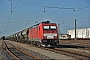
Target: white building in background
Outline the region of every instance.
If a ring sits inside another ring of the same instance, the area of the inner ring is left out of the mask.
[[[84,28],[82,29],[76,29],[76,38],[90,38],[90,28]],[[74,38],[75,36],[75,30],[67,30],[67,34],[71,35],[71,38]]]

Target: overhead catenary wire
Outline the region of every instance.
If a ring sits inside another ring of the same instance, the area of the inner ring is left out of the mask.
[[[44,14],[43,12],[34,19],[32,20],[36,20],[37,19]],[[65,0],[63,0],[58,3],[53,6],[55,6],[59,4]]]
[[[8,16],[8,21],[4,30],[4,35],[7,31],[8,25],[9,25],[12,13],[11,13],[9,18]]]
[[[68,13],[63,16],[60,17],[55,20],[58,20],[67,16],[73,13],[74,13],[74,11],[69,13]]]
[[[84,23],[84,25],[86,24],[90,24],[90,19],[89,21],[90,16],[85,17],[79,18],[76,20],[81,23],[80,24],[81,28],[83,28],[82,24],[83,25]],[[88,20],[83,21],[81,20],[86,19]]]
[[[21,12],[23,13],[26,12],[30,13],[28,12],[32,13],[30,12],[36,13],[41,12],[43,11],[27,11],[29,10],[25,11],[15,10],[12,11],[14,12],[22,13]],[[50,11],[46,11],[49,12],[57,13],[55,12],[58,11],[56,12],[64,11],[69,11],[70,9],[65,10],[65,9],[62,10]],[[72,11],[90,11],[90,10],[80,10],[75,9],[75,10]],[[7,10],[0,10],[2,12],[12,12],[8,10]],[[44,9],[43,13],[44,12],[47,10]]]
[[[20,1],[21,0],[19,0],[15,6],[13,10],[14,12],[14,10],[17,6]]]
[[[52,7],[44,6],[44,12],[46,12],[46,8],[53,8],[62,9],[66,9],[71,10],[72,9],[74,11],[76,10],[74,8],[64,8],[56,7]]]
[[[62,1],[53,6],[49,7],[51,6],[44,6],[44,12],[46,7],[48,8],[50,8],[46,11],[49,12],[51,12],[51,11],[49,11],[48,11],[49,9],[53,8],[64,9],[73,9],[73,11],[90,11],[90,10],[83,10],[85,9],[90,7],[90,6],[88,6],[80,8],[64,8],[56,7],[57,4],[59,4],[65,0],[62,0]],[[39,12],[43,12],[41,11],[14,11],[14,10],[20,1],[21,0],[17,1],[17,3],[13,10],[13,12],[36,12],[34,13]],[[10,12],[11,11],[1,10],[0,11],[6,12]],[[59,10],[62,11],[69,11],[67,10]],[[56,11],[52,11],[53,12],[57,12]]]
[[[61,17],[56,19],[57,20],[65,17],[75,12],[76,11],[82,10],[83,9],[88,8],[88,5],[87,7],[83,7],[78,9],[78,10],[75,9],[74,11],[67,14]],[[73,9],[74,9],[74,8],[73,7]]]
[[[79,18],[78,17],[77,21],[81,19],[85,19],[88,18],[88,22],[85,23],[89,23],[88,24],[90,23],[89,20],[90,22],[89,18],[90,16],[87,17]],[[74,11],[79,11],[83,10],[90,7],[87,7],[89,6],[81,8],[80,8],[77,10]],[[69,15],[73,13],[74,12],[69,13],[57,19],[60,19],[64,17],[64,18]],[[80,24],[84,23],[86,22],[82,22],[82,23],[80,21]],[[69,26],[71,26],[70,24],[72,23],[70,21]],[[60,23],[63,24],[64,24],[64,22]],[[81,26],[81,28],[83,28],[82,25]],[[68,20],[67,19],[67,21],[68,21]],[[69,28],[70,30],[70,27]],[[73,28],[74,27],[72,27],[72,28]]]
[[[68,15],[67,13],[66,15]],[[86,7],[85,6],[85,8],[86,8]],[[81,7],[81,9],[82,9],[82,8]],[[84,8],[83,7],[83,9],[84,9]],[[23,11],[22,10],[22,12],[23,12]]]
[[[18,1],[13,10],[12,10],[12,2],[13,1],[9,0],[11,4],[11,13],[9,19],[8,17],[8,21],[5,28],[4,33],[4,34],[8,31],[6,31],[10,22],[10,21],[12,14],[13,11],[16,7],[18,4],[20,0]]]
[[[54,7],[63,2],[65,0],[61,0],[61,1],[53,6]],[[44,13],[46,10],[45,9],[47,6],[42,6],[44,7]],[[47,10],[48,11],[52,8],[50,8]]]
[[[19,1],[20,2],[21,3],[33,5],[38,6],[43,6],[43,5],[31,3],[29,2],[25,2]],[[18,1],[12,0],[13,1],[18,2]]]
[[[89,16],[87,17],[83,17],[82,19],[86,18],[90,17]],[[2,16],[0,16],[1,17],[7,18],[8,17]],[[12,18],[15,19],[19,19],[17,18]],[[4,11],[2,10],[0,10],[0,11]],[[78,11],[79,11],[79,9],[77,10]],[[70,13],[66,14],[67,15]],[[23,10],[22,12],[24,12]],[[28,10],[27,12],[29,12]],[[35,12],[34,10],[33,12]],[[22,18],[21,20],[23,20]],[[82,8],[81,7],[81,9],[82,9]],[[9,12],[10,12],[10,11],[9,10]],[[19,12],[20,12],[20,11],[19,10]],[[32,11],[31,10],[31,12],[32,12]],[[37,11],[36,10],[36,12],[37,12]],[[80,19],[81,19],[81,18],[80,17]],[[75,10],[75,11],[76,11],[76,10]]]

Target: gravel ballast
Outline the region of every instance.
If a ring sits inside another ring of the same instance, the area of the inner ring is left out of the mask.
[[[16,42],[12,41],[8,41],[11,43],[19,47],[23,47],[28,50],[36,52],[46,56],[52,59],[72,59],[77,60],[75,58],[71,57],[70,57],[63,55],[53,52],[39,48],[34,47],[29,45]]]

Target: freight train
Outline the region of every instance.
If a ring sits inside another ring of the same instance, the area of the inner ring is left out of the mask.
[[[39,23],[35,25],[33,25],[33,26],[28,28],[16,33],[9,36],[6,38],[8,39],[21,42],[25,42],[36,45],[41,46],[45,46],[58,45],[59,43],[58,35],[58,31],[57,24],[56,23],[52,23],[49,21],[45,21],[40,23]]]

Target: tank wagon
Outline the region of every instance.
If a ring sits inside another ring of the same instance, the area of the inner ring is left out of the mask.
[[[46,46],[55,45],[59,44],[58,33],[57,24],[55,23],[50,23],[50,21],[46,21],[44,22],[39,23],[35,25],[33,25],[33,26],[21,31],[10,36],[8,36],[10,37],[8,38],[13,37],[12,40],[23,42],[31,43],[37,45],[41,46],[42,45]]]

